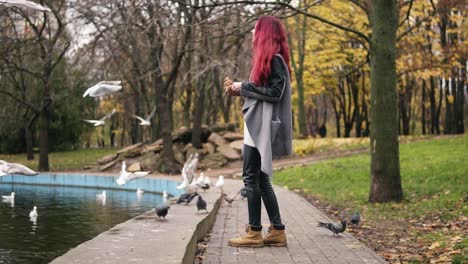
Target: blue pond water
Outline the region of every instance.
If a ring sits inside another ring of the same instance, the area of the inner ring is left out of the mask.
[[[116,225],[151,209],[162,201],[161,195],[146,192],[139,198],[134,190],[118,190],[106,189],[107,197],[105,204],[96,199],[96,194],[105,189],[74,187],[29,185],[10,183],[6,183],[5,177],[0,183],[0,195],[9,195],[12,191],[16,193],[14,205],[8,202],[3,202],[0,198],[0,263],[47,263],[79,244],[92,238]],[[29,213],[34,205],[37,206],[39,215],[35,224],[29,217]]]

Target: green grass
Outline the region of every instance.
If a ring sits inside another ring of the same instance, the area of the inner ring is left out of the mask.
[[[49,154],[49,163],[51,171],[71,171],[82,170],[84,166],[96,162],[96,160],[108,154],[115,152],[118,149],[108,148],[102,149],[82,149],[74,151],[54,152]],[[28,161],[25,154],[6,155],[0,154],[0,160],[5,160],[9,162],[19,163],[29,167],[34,170],[37,170],[38,166],[38,162],[39,154],[35,153],[35,160]]]

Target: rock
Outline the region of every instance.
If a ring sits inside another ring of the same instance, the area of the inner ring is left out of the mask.
[[[175,142],[182,142],[185,144],[192,142],[192,138],[193,128],[181,127],[179,129],[175,130],[172,134],[172,140]],[[202,125],[201,129],[201,133],[200,137],[202,142],[206,142],[208,137],[211,133],[211,130],[206,126]]]
[[[213,143],[217,145],[218,146],[225,145],[227,143],[225,139],[218,134],[216,133],[210,133],[212,134],[208,137],[208,141]]]
[[[204,149],[198,149],[193,147],[189,147],[191,148],[188,148],[185,154],[185,160],[187,160],[190,156],[191,155],[196,153],[200,153],[198,154],[203,155]]]
[[[233,148],[228,144],[224,144],[224,145],[219,146],[217,150],[224,156],[229,160],[236,160],[240,159],[240,155],[238,151]]]
[[[205,170],[208,169],[212,169],[219,168],[223,166],[227,163],[227,159],[220,153],[212,153],[214,154],[209,154],[204,157],[203,158],[199,163],[198,168]]]
[[[183,149],[183,152],[186,153],[191,147],[192,149],[192,143],[188,143],[188,145],[187,143]]]
[[[237,126],[235,123],[226,123],[224,124],[217,124],[213,126],[212,126],[211,130],[214,132],[229,131],[235,131],[235,130]]]
[[[159,159],[160,155],[159,154],[151,153],[146,153],[140,160],[140,166],[142,171],[154,171],[159,167],[160,157]]]
[[[117,156],[118,155],[122,157],[129,158],[137,156],[141,154],[141,150],[140,148],[142,147],[143,143],[140,142],[140,143],[135,144],[125,148],[117,152]]]
[[[244,141],[242,138],[241,140],[237,140],[230,143],[229,144],[231,147],[237,150],[242,151],[244,143]]]
[[[128,172],[132,172],[141,171],[141,166],[139,162],[138,162],[131,164],[127,169]]]
[[[119,160],[120,159],[116,159],[100,167],[100,171],[104,171],[109,169],[113,167]]]
[[[223,135],[223,138],[229,141],[234,141],[243,139],[243,134],[234,132],[228,132]]]
[[[150,145],[145,147],[141,150],[141,154],[143,155],[150,152],[156,153],[161,151],[163,147],[162,144],[158,144],[156,145],[152,144]]]
[[[209,143],[204,143],[203,146],[204,151],[205,149],[206,154],[211,154],[215,153],[215,146],[211,143],[207,142]]]
[[[97,163],[100,165],[106,164],[117,159],[118,155],[114,153],[112,153],[97,160]]]

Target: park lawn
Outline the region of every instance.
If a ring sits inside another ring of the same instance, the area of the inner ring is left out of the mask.
[[[115,148],[91,148],[87,149],[81,149],[73,151],[53,152],[49,154],[49,163],[51,171],[73,171],[82,170],[84,166],[95,163],[100,158],[106,155],[113,153],[118,149]],[[4,160],[10,162],[19,163],[29,167],[34,170],[37,170],[38,164],[39,154],[35,152],[35,159],[30,161],[26,159],[26,154],[16,154],[12,155],[8,154],[0,154],[0,160]]]
[[[468,213],[468,135],[413,142],[400,145],[401,175],[405,200],[401,203],[371,204],[367,202],[370,182],[370,158],[368,154],[358,155],[319,162],[308,166],[291,168],[276,172],[274,178],[274,183],[301,193],[336,220],[346,211],[348,217],[356,210],[362,211],[363,225],[359,228],[349,229],[359,239],[380,253],[391,262],[397,263],[398,257],[410,263],[425,263],[433,259],[444,260],[452,260],[456,263],[467,261]]]

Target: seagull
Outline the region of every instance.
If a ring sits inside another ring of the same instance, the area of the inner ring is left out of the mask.
[[[136,192],[138,196],[139,195],[142,195],[144,192],[145,191],[140,188],[138,188]]]
[[[198,153],[194,153],[196,154],[192,157],[194,158],[187,161],[188,165],[186,168],[186,173],[189,184],[190,182],[191,184],[195,175],[195,171],[199,161],[199,155]]]
[[[199,212],[200,210],[204,210],[208,213],[209,213],[207,209],[207,202],[204,200],[203,200],[202,196],[199,196],[196,204],[198,211]]]
[[[143,119],[142,117],[135,115],[133,115],[134,117],[140,121],[140,126],[147,126],[151,125],[151,124],[150,120],[154,117],[156,109],[156,107],[154,107],[152,111],[146,118],[147,119]]]
[[[101,194],[97,194],[96,197],[97,199],[102,200],[106,200],[106,191],[102,191],[102,193]]]
[[[220,175],[217,182],[216,182],[215,186],[221,190],[221,192],[223,192],[224,180],[224,176],[222,175]]]
[[[30,218],[37,218],[38,214],[37,211],[37,207],[35,206],[34,205],[33,209],[29,214]]]
[[[83,97],[89,96],[94,97],[99,97],[114,93],[122,89],[122,85],[121,81],[102,81],[97,84],[87,89],[83,95]]]
[[[9,196],[2,196],[3,201],[7,202],[9,201],[13,203],[14,203],[15,196],[15,192],[11,192],[11,195]]]
[[[208,176],[204,176],[204,178],[203,183],[209,185],[211,185],[211,180]]]
[[[159,218],[163,217],[164,220],[166,220],[165,217],[168,213],[168,211],[170,208],[170,206],[166,204],[162,204],[164,205],[161,205],[155,208],[156,214],[158,217]]]
[[[189,180],[187,176],[187,168],[188,160],[184,165],[181,172],[181,176],[183,180],[183,182],[175,188],[178,189],[186,189],[190,184]]]
[[[116,181],[118,185],[123,185],[127,183],[129,181],[134,179],[141,178],[146,176],[150,173],[149,171],[129,172],[126,171],[126,164],[124,160],[122,163],[122,165],[120,175],[118,179]]]
[[[100,126],[105,124],[105,120],[110,118],[115,113],[115,109],[113,109],[113,111],[105,116],[99,120],[84,120],[84,121],[89,123],[94,124],[95,127]]]
[[[167,201],[168,195],[166,191],[164,189],[163,194],[163,200],[166,201]]]
[[[334,236],[337,235],[338,237],[340,232],[341,233],[345,231],[346,227],[346,220],[342,220],[341,222],[337,223],[330,223],[318,222],[318,227],[323,227],[328,229],[332,231]]]
[[[0,5],[4,5],[10,7],[19,7],[32,9],[37,11],[48,12],[52,12],[52,10],[47,7],[43,6],[31,1],[23,0],[0,0]]]
[[[0,160],[0,176],[3,176],[9,174],[15,174],[26,175],[30,176],[39,174],[38,173],[38,172],[32,170],[25,166],[21,164],[15,163],[9,163],[3,160]]]

